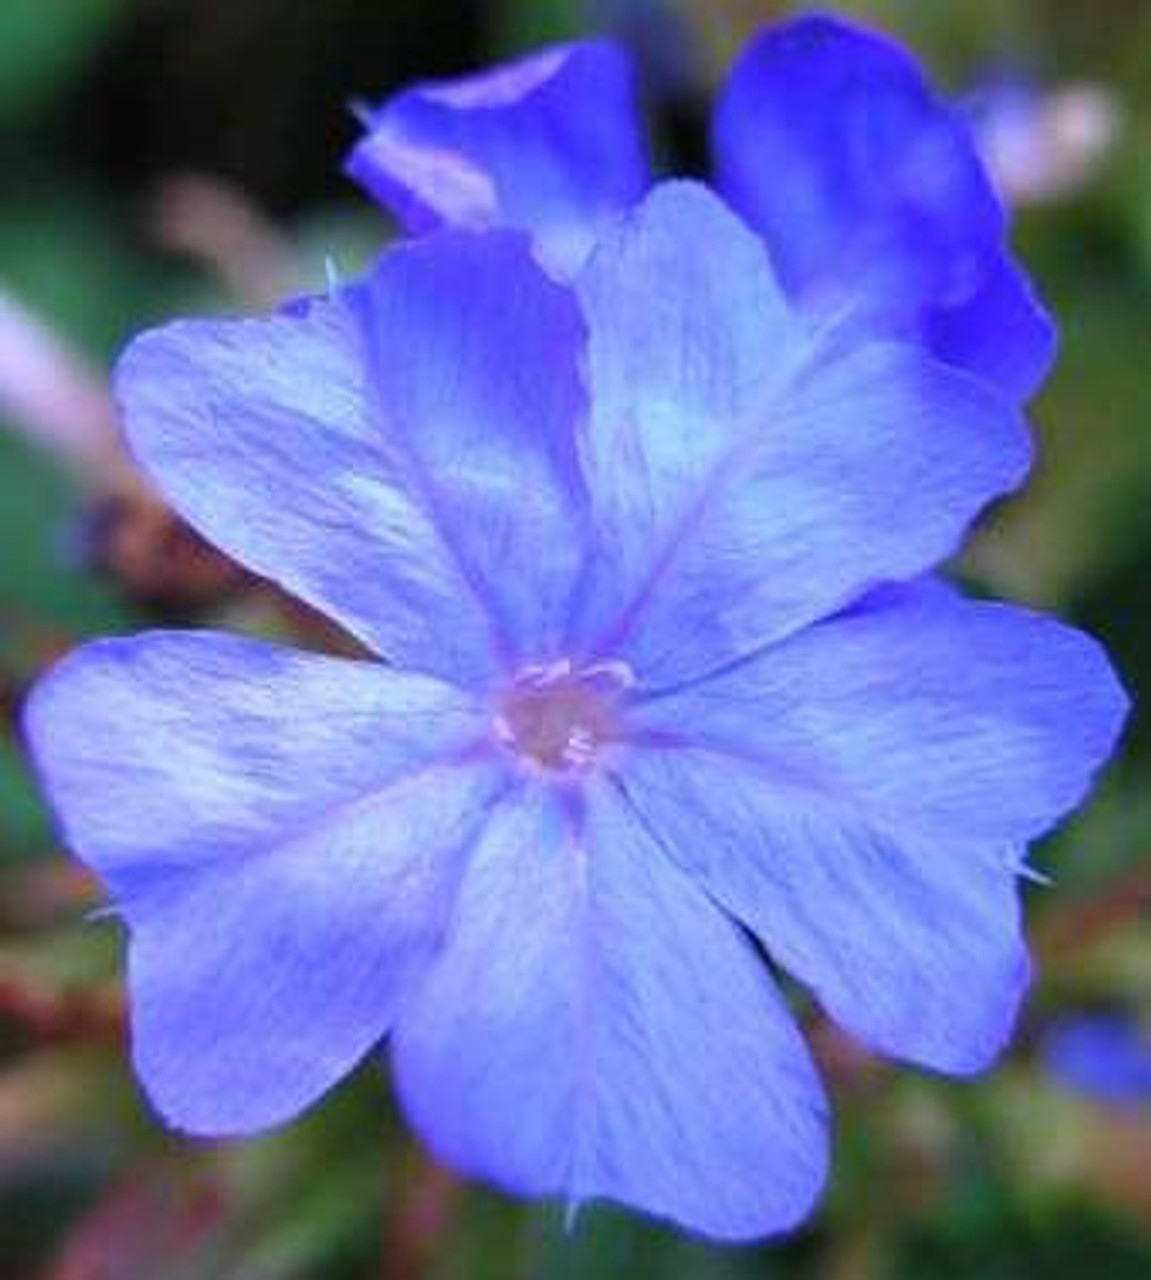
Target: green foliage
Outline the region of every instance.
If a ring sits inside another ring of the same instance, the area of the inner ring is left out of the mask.
[[[8,860],[20,859],[43,853],[49,842],[48,825],[43,803],[40,799],[27,766],[18,747],[11,740],[0,740],[0,812],[3,816],[3,833],[0,837],[0,871]]]
[[[84,564],[84,518],[88,514],[82,497],[60,467],[12,433],[0,428],[0,505],[5,553],[0,559],[0,597],[4,610],[18,619],[34,620],[38,630],[60,628],[62,637],[128,629],[133,617],[112,584],[95,576]]]
[[[48,102],[53,92],[94,53],[125,7],[124,0],[5,0],[0,9],[0,121],[22,117]]]

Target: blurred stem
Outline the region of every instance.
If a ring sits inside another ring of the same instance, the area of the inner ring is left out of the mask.
[[[77,990],[61,991],[41,982],[35,982],[23,976],[0,973],[0,1022],[14,1022],[27,1035],[40,1042],[88,1042],[119,1041],[123,1038],[126,1021],[122,998],[119,993],[106,990],[87,991]]]
[[[208,268],[243,306],[262,311],[271,310],[302,290],[301,269],[293,246],[264,213],[238,188],[214,176],[193,173],[173,176],[162,182],[154,203],[153,221],[156,238],[167,249],[185,254]]]
[[[455,1175],[432,1162],[420,1147],[412,1143],[405,1158],[400,1199],[390,1220],[384,1242],[381,1275],[382,1280],[423,1280],[431,1271],[439,1245],[448,1233],[460,1199],[461,1186]]]
[[[196,1265],[205,1244],[219,1228],[229,1208],[228,1194],[209,1163],[151,1161],[141,1164],[109,1188],[66,1234],[59,1252],[44,1274],[46,1280],[112,1280],[117,1277],[172,1277],[202,1274]]]
[[[0,929],[27,932],[39,931],[63,922],[74,920],[78,915],[96,908],[102,897],[98,884],[87,870],[72,862],[49,857],[46,853],[42,861],[26,869],[14,869],[4,875],[4,892],[0,899]]]

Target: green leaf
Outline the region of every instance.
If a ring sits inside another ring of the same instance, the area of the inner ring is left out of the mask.
[[[17,858],[47,849],[51,838],[48,817],[22,754],[14,743],[0,738],[0,867]]]
[[[98,47],[124,8],[124,0],[4,0],[0,7],[0,120],[11,120],[42,104],[64,81],[77,72]]]
[[[59,466],[0,425],[0,544],[5,549],[0,557],[0,598],[5,610],[45,628],[59,629],[63,642],[87,634],[131,629],[137,620],[110,583],[98,580],[82,562],[82,521],[85,504]]]

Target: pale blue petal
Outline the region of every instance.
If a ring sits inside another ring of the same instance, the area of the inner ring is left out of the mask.
[[[973,1071],[989,1062],[1009,1034],[1029,968],[1019,926],[1016,882],[1026,843],[1081,800],[1093,774],[1110,754],[1126,710],[1126,699],[1100,649],[1088,637],[1045,618],[1008,607],[965,600],[939,583],[890,588],[722,675],[633,708],[634,730],[664,750],[635,752],[624,768],[628,792],[675,857],[759,936],[773,956],[812,987],[831,1015],[876,1049],[946,1071]]]
[[[586,396],[577,366],[586,338],[577,304],[569,291],[547,279],[530,259],[522,236],[504,231],[477,235],[445,232],[429,240],[390,251],[371,278],[349,290],[349,300],[362,320],[366,355],[378,395],[378,422],[405,459],[407,473],[475,595],[485,602],[507,666],[556,657],[565,637],[572,589],[586,553],[587,496],[576,450],[576,433],[586,415]],[[439,631],[429,643],[440,646],[449,638]]]
[[[130,975],[134,1059],[138,1073],[156,1108],[175,1126],[199,1133],[247,1132],[288,1119],[349,1071],[387,1031],[406,990],[437,941],[456,886],[461,857],[501,783],[490,771],[462,759],[480,730],[474,710],[444,684],[370,664],[315,657],[209,633],[155,633],[131,640],[96,642],[66,659],[37,687],[27,711],[27,734],[70,845],[108,883],[131,930]]]
[[[932,361],[915,347],[885,341],[852,347],[824,340],[787,307],[758,240],[703,187],[682,183],[662,186],[605,238],[577,284],[590,330],[589,367],[593,407],[585,461],[605,549],[586,585],[576,633],[599,656],[622,656],[651,687],[690,679],[832,612],[881,581],[915,576],[952,553],[983,504],[1020,482],[1028,464],[1028,438],[1018,412],[976,380]]]
[[[637,709],[637,725],[650,732],[669,733],[786,771],[797,780],[844,799],[875,821],[949,841],[954,838],[1014,844],[1036,838],[1082,801],[1095,773],[1112,753],[1128,702],[1101,648],[1083,633],[1021,608],[966,599],[938,582],[880,590],[856,608],[807,630],[729,672]]]
[[[720,752],[686,747],[676,750],[637,752],[628,762],[622,780],[632,804],[668,853],[704,890],[754,932],[773,959],[810,988],[830,1017],[875,1051],[949,1073],[966,1074],[986,1067],[1007,1042],[1031,971],[1021,928],[1016,871],[1001,848],[982,848],[960,831],[950,838],[909,829],[886,828],[860,808],[802,776]]]
[[[675,868],[606,783],[582,819],[543,790],[532,791],[496,812],[472,856],[443,952],[398,1023],[393,1041],[399,1090],[406,1112],[437,1154],[454,1166],[519,1193],[560,1196],[574,1203],[604,1196],[718,1239],[747,1239],[786,1229],[806,1215],[825,1177],[824,1102],[811,1062],[762,962],[739,929]]]
[[[455,80],[422,84],[400,93],[366,115],[366,134],[349,156],[347,172],[394,212],[409,231],[420,233],[442,224],[472,229],[505,226],[529,232],[543,261],[565,276],[578,268],[607,220],[642,196],[650,176],[637,110],[633,71],[624,50],[607,40],[595,40],[548,48],[521,60]]]
[[[483,579],[472,552],[490,554],[492,538],[505,547],[511,520],[521,518],[565,554],[576,537],[558,529],[572,477],[555,469],[583,407],[576,372],[582,334],[574,303],[545,278],[524,247],[505,235],[437,246],[430,242],[389,255],[368,282],[290,315],[255,321],[177,323],[147,334],[132,344],[118,368],[117,390],[132,448],[165,495],[195,528],[235,558],[327,613],[397,665],[474,684],[490,682],[515,643],[501,610],[501,590],[530,591],[524,580]],[[510,513],[502,501],[514,479],[506,470],[514,454],[518,473],[531,481],[531,496]],[[381,359],[374,308],[387,317],[390,344],[416,363]],[[411,444],[425,432],[434,436],[435,457]],[[454,475],[427,470],[451,455]]]

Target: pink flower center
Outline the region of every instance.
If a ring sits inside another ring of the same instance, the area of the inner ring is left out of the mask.
[[[590,768],[604,746],[621,740],[625,735],[622,694],[635,681],[630,669],[624,663],[601,663],[577,671],[567,659],[547,666],[526,668],[499,697],[492,725],[498,741],[528,764],[557,774]]]

